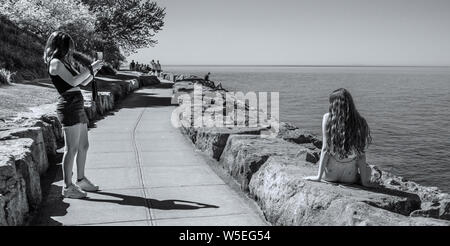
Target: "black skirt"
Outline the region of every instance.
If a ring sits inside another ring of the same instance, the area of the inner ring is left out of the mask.
[[[63,127],[67,127],[75,125],[81,123],[89,123],[87,116],[84,109],[84,99],[80,91],[69,91],[61,94],[58,101],[57,106],[57,116]]]

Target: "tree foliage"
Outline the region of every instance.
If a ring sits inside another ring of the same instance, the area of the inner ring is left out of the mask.
[[[38,35],[44,38],[48,37],[53,31],[67,28],[72,31],[76,31],[75,35],[83,35],[94,32],[96,19],[92,15],[87,6],[78,1],[70,0],[0,0],[0,13],[6,16],[21,27]]]
[[[83,0],[96,15],[97,20],[95,28],[96,32],[100,34],[104,40],[111,41],[127,52],[133,52],[140,48],[156,45],[157,41],[154,37],[157,32],[161,30],[164,25],[165,9],[160,7],[154,2],[147,0]]]
[[[44,41],[33,33],[24,30],[20,28],[6,17],[0,14],[0,69],[3,68],[10,71],[20,71],[22,72],[15,75],[27,75],[27,77],[35,77],[33,78],[44,76],[47,74],[42,57],[44,49]]]
[[[92,56],[97,51],[103,51],[105,55],[105,60],[111,62],[123,61],[125,58],[121,51],[128,53],[137,51],[137,49],[155,45],[157,41],[154,36],[164,26],[165,9],[160,7],[156,3],[149,0],[0,0],[0,14],[5,16],[19,27],[36,35],[44,40],[54,31],[59,30],[65,31],[71,35],[75,42],[77,50]]]

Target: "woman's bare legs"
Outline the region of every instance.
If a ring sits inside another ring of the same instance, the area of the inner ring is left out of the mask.
[[[63,174],[65,186],[68,187],[72,184],[72,173],[75,156],[77,153],[79,148],[80,130],[80,124],[76,124],[76,125],[63,128],[64,131],[65,147],[63,158]]]
[[[84,178],[85,176],[85,166],[88,148],[89,148],[88,133],[88,131],[87,124],[81,124],[80,127],[79,143],[78,147],[76,160],[77,164],[77,179],[80,180]]]

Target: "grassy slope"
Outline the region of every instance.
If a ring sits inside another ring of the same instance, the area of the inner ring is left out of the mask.
[[[0,86],[0,120],[3,119],[15,116],[18,112],[22,112],[29,111],[29,107],[32,107],[45,104],[53,103],[57,101],[58,94],[51,84],[45,83],[40,83],[36,82],[32,84],[14,84],[10,86]]]
[[[2,15],[0,15],[0,68],[5,68],[12,72],[17,72],[16,79],[21,80],[23,79],[30,80],[35,78],[46,77],[46,69],[42,59],[44,47],[44,41],[33,34],[22,30],[17,26]]]

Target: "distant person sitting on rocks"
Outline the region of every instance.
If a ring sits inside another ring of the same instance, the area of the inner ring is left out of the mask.
[[[84,100],[79,85],[85,86],[92,82],[95,74],[103,67],[103,61],[98,60],[88,66],[84,71],[80,72],[74,69],[73,62],[74,44],[72,39],[68,34],[58,31],[51,34],[46,44],[44,51],[44,59],[52,82],[60,95],[56,108],[58,118],[61,123],[64,134],[65,148],[62,162],[63,170],[63,177],[65,186],[62,192],[64,197],[69,198],[82,198],[87,196],[86,191],[96,191],[100,188],[93,184],[85,175],[85,164],[89,144],[88,139],[88,119],[84,109]],[[72,184],[72,174],[75,155],[77,166],[77,180],[76,184]]]
[[[211,73],[209,72],[205,75],[204,80],[206,81],[210,81],[209,78]]]
[[[329,100],[330,104],[328,113],[323,116],[322,126],[323,142],[322,150],[319,165],[319,170],[317,176],[306,177],[303,179],[314,181],[321,181],[322,179],[329,182],[349,183],[349,184],[361,182],[362,186],[373,187],[378,186],[371,182],[372,170],[366,162],[365,148],[371,143],[370,129],[366,121],[358,112],[354,104],[351,94],[345,89],[340,88],[331,93]]]
[[[133,71],[135,70],[136,65],[133,59],[132,62],[130,64],[130,70]]]
[[[211,74],[209,71],[205,76],[204,79],[204,85],[212,88],[215,88],[214,82],[209,79],[211,78],[209,78]]]

